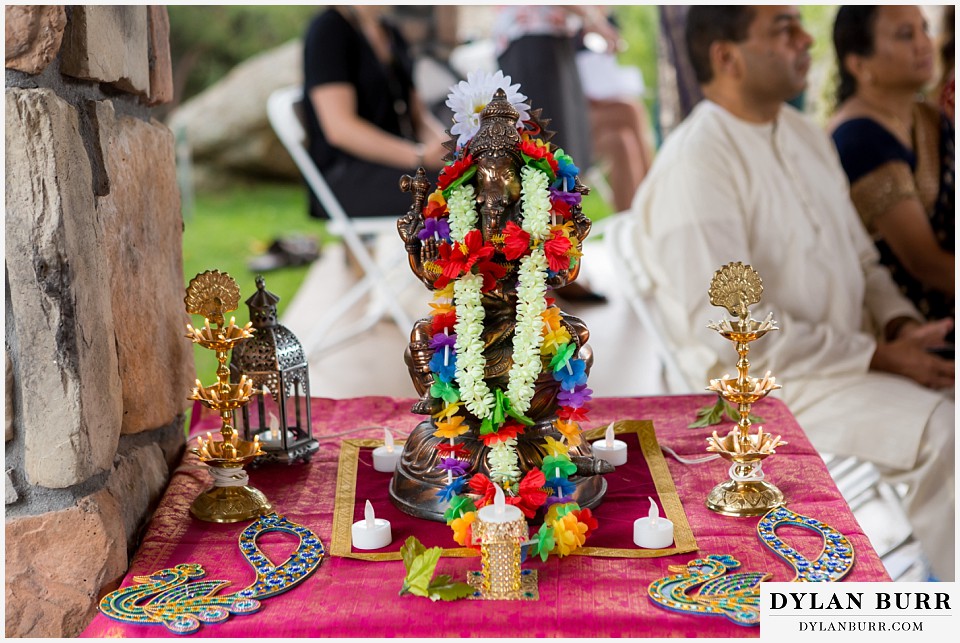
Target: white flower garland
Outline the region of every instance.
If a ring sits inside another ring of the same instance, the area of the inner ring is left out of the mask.
[[[542,315],[546,308],[546,284],[548,263],[544,254],[543,241],[549,233],[550,200],[548,178],[542,171],[526,166],[521,171],[523,230],[531,235],[531,252],[520,260],[516,327],[513,339],[513,361],[505,393],[512,409],[518,413],[526,413],[534,394],[534,384],[542,371],[541,350],[543,339]],[[457,312],[455,349],[457,357],[456,377],[461,399],[469,412],[482,419],[490,416],[496,398],[484,379],[483,341],[481,336],[485,312],[481,300],[482,276],[468,273],[454,283],[454,301]],[[460,186],[451,193],[448,205],[452,240],[461,242],[469,231],[475,228],[478,219],[472,186]],[[488,458],[493,476],[502,480],[516,481],[520,474],[514,440],[506,440],[492,448]]]
[[[461,185],[454,189],[451,193],[447,203],[449,214],[448,222],[450,227],[450,234],[453,241],[462,243],[467,233],[476,227],[479,215],[475,207],[475,193],[472,185]]]
[[[481,302],[482,275],[466,274],[454,283],[454,300],[457,312],[455,349],[457,357],[456,377],[460,392],[460,396],[469,411],[479,418],[485,418],[491,413],[495,398],[484,379],[485,360],[483,354],[483,341],[481,336],[485,312]]]
[[[543,324],[542,315],[546,308],[546,283],[548,263],[545,256],[542,242],[549,232],[549,214],[551,207],[549,197],[547,176],[538,170],[525,165],[521,171],[523,230],[529,234],[534,245],[529,255],[521,259],[519,273],[517,321],[513,344],[513,365],[511,369],[506,394],[512,408],[519,413],[525,413],[529,408],[534,392],[533,386],[542,369],[541,352],[543,337]]]

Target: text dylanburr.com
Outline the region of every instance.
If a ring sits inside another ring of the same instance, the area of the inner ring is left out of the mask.
[[[878,637],[903,640],[954,640],[960,623],[953,618],[958,599],[954,583],[844,583],[781,583],[763,582],[761,586],[761,639],[795,641],[802,637],[816,640],[825,637],[841,640],[865,640]]]

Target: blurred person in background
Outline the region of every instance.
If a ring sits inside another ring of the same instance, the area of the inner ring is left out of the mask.
[[[601,166],[607,178],[615,211],[620,212],[627,210],[653,159],[654,145],[649,116],[642,100],[644,85],[642,74],[638,68],[618,65],[615,52],[608,49],[605,38],[584,28],[578,36],[579,47],[576,56],[582,83],[588,100],[589,117],[594,157],[597,165]],[[611,28],[619,35],[619,29],[613,16],[603,6],[594,8],[604,11]]]
[[[829,126],[850,186],[851,197],[885,264],[901,290],[928,319],[954,318],[955,284],[954,128],[951,119],[935,104],[926,100],[921,91],[932,81],[934,72],[934,49],[922,11],[916,6],[842,6],[836,15],[833,34],[839,70],[838,106]]]
[[[307,30],[304,46],[304,78],[305,112],[310,154],[347,214],[352,217],[403,215],[410,205],[410,195],[399,190],[398,182],[403,173],[412,174],[420,165],[435,172],[443,166],[445,133],[442,126],[420,100],[413,83],[413,63],[406,44],[398,29],[390,23],[390,7],[381,5],[334,6],[317,15]],[[323,218],[325,214],[312,193],[310,215]]]
[[[903,506],[936,578],[954,580],[954,456],[955,452],[954,361],[931,353],[953,326],[951,321],[925,322],[916,308],[897,288],[858,218],[835,147],[826,132],[788,103],[806,87],[812,38],[803,27],[797,7],[697,5],[688,11],[685,40],[704,98],[661,146],[631,208],[636,228],[634,246],[653,283],[653,302],[667,323],[665,333],[688,380],[705,382],[729,369],[729,343],[704,324],[719,313],[707,296],[711,274],[734,260],[750,265],[763,277],[763,306],[774,314],[784,332],[769,335],[751,351],[751,362],[759,373],[770,369],[785,386],[778,392],[818,451],[870,461],[888,483],[908,487]]]

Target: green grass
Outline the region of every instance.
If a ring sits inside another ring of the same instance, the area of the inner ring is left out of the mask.
[[[214,193],[198,194],[193,212],[185,216],[183,241],[184,287],[199,273],[214,269],[227,273],[237,281],[241,294],[241,304],[235,315],[239,324],[249,321],[249,311],[244,301],[256,291],[255,281],[256,275],[247,268],[248,260],[264,252],[274,238],[294,234],[312,235],[321,240],[326,239],[323,222],[308,217],[305,189],[297,184],[262,183],[235,187]],[[304,279],[310,266],[302,266],[263,273],[266,288],[280,297],[278,312],[281,316]],[[198,378],[207,385],[214,381],[217,362],[212,352],[195,345],[194,352]],[[196,317],[193,323],[203,323]]]

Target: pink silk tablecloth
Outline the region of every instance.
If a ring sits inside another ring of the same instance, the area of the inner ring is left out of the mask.
[[[579,556],[528,561],[523,565],[538,571],[540,599],[536,601],[480,601],[432,602],[426,598],[398,595],[404,575],[402,561],[371,561],[329,556],[311,577],[287,593],[264,600],[261,612],[202,627],[194,636],[224,637],[757,637],[759,628],[738,626],[722,616],[679,615],[650,603],[646,593],[649,583],[670,573],[666,567],[711,554],[730,554],[742,562],[741,571],[770,571],[774,581],[792,581],[794,571],[759,543],[755,528],[759,518],[732,518],[709,511],[703,503],[711,487],[727,478],[728,463],[722,459],[687,466],[666,455],[667,463],[700,551],[658,558],[610,558]],[[278,513],[317,532],[329,552],[334,506],[340,438],[324,441],[323,436],[368,426],[371,430],[349,434],[347,438],[382,438],[384,426],[398,435],[408,434],[422,418],[409,412],[413,399],[371,397],[341,400],[312,399],[314,434],[322,444],[310,464],[251,469],[250,482],[268,496]],[[188,453],[174,474],[122,585],[133,584],[133,577],[182,563],[200,563],[209,578],[233,581],[224,593],[246,587],[254,574],[240,554],[236,540],[247,522],[228,525],[200,522],[188,513],[195,496],[211,485],[211,478],[195,457]],[[880,561],[828,473],[822,461],[782,401],[768,398],[755,406],[755,412],[764,418],[764,428],[789,442],[763,463],[767,478],[784,492],[789,509],[825,521],[851,539],[857,559],[847,581],[890,581]],[[633,398],[595,398],[586,429],[602,427],[615,420],[652,420],[659,443],[686,457],[704,456],[708,429],[686,429],[698,408],[716,399],[710,395]],[[173,636],[164,626],[123,624],[98,613],[82,637],[164,637]],[[823,540],[814,532],[786,525],[777,534],[812,561],[820,552]],[[462,580],[467,572],[481,568],[479,558],[441,558],[436,571]],[[261,547],[278,564],[293,550],[293,542],[279,534],[269,534],[260,539]],[[218,417],[195,407],[191,435],[219,428]],[[645,516],[649,504],[643,499],[633,518]],[[730,423],[716,428],[727,432]]]

